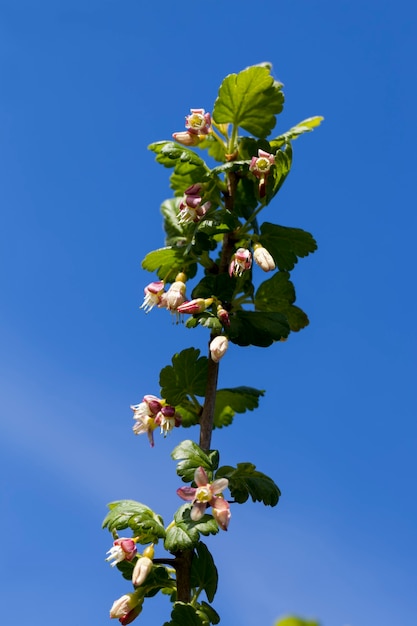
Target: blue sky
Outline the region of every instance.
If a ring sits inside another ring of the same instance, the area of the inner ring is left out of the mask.
[[[204,350],[206,335],[171,324],[164,311],[140,312],[143,286],[153,278],[139,267],[145,253],[163,244],[159,205],[170,194],[167,174],[145,147],[179,129],[190,107],[211,108],[223,76],[267,59],[285,86],[286,105],[276,130],[283,131],[308,116],[324,115],[324,126],[294,143],[294,167],[281,193],[264,213],[267,220],[312,231],[319,243],[319,252],[301,261],[293,273],[299,305],[309,313],[311,325],[286,343],[265,350],[232,348],[222,363],[220,386],[247,384],[267,390],[259,411],[236,417],[235,427],[216,432],[213,441],[227,464],[249,460],[274,477],[284,495],[275,510],[252,504],[234,510],[230,530],[207,542],[219,561],[221,584],[215,603],[224,624],[271,626],[278,616],[291,612],[320,619],[323,626],[401,626],[415,621],[416,500],[415,269],[416,195],[414,40],[417,13],[407,2],[329,1],[211,3],[53,0],[0,2],[0,197],[1,206],[0,253],[1,298],[0,317],[0,436],[3,620],[37,626],[53,619],[62,625],[108,623],[108,608],[129,586],[103,561],[111,537],[100,528],[109,500],[132,497],[154,507],[167,519],[180,503],[174,491],[179,485],[169,453],[184,433],[177,432],[151,450],[143,438],[133,436],[130,404],[139,402],[145,393],[158,393],[158,374],[175,352],[195,344]],[[168,602],[150,599],[137,623],[159,626],[168,618]]]

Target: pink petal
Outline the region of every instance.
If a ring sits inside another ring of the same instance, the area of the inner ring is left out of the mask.
[[[200,467],[196,469],[194,476],[194,480],[198,487],[206,486],[208,483],[208,477],[206,472],[203,467],[200,466]]]
[[[178,489],[177,490],[177,495],[184,500],[188,501],[192,501],[195,497],[196,489],[192,487],[182,487]]]

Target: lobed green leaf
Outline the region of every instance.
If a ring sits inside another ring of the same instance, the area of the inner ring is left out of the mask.
[[[197,265],[194,260],[186,256],[184,248],[164,247],[151,252],[146,255],[142,262],[142,268],[150,272],[156,272],[160,280],[167,282],[174,282],[176,274],[185,270],[188,278],[192,278],[196,273],[197,269]]]
[[[241,310],[234,313],[230,318],[230,327],[228,333],[229,339],[234,343],[241,346],[245,346],[252,345],[262,347],[267,347],[275,341],[288,337],[290,329],[287,319],[282,313],[257,311],[245,311]]]
[[[284,271],[292,270],[298,261],[298,257],[304,257],[313,252],[317,249],[317,243],[311,234],[301,229],[281,226],[266,222],[261,225],[261,233],[260,242],[272,255],[279,269]]]
[[[214,426],[218,428],[230,425],[234,417],[235,413],[243,413],[248,410],[253,410],[259,406],[259,398],[264,395],[264,391],[249,387],[241,386],[241,387],[221,389],[217,391],[216,395],[214,415]]]
[[[148,507],[139,502],[131,500],[122,500],[108,504],[110,510],[103,522],[103,528],[108,528],[110,532],[113,532],[130,528],[134,536],[138,536],[140,543],[144,544],[152,542],[157,542],[159,538],[164,538],[165,532],[162,518]]]
[[[226,477],[229,481],[229,489],[234,500],[239,503],[243,503],[247,501],[250,496],[254,502],[259,501],[269,506],[275,506],[278,502],[281,493],[278,487],[271,478],[255,469],[257,468],[251,463],[239,463],[236,468],[229,466],[221,466],[216,473],[216,478]]]
[[[269,279],[261,283],[255,295],[255,308],[262,311],[274,311],[282,313],[286,316],[291,330],[298,331],[308,325],[309,321],[307,315],[298,307],[293,305],[296,298],[293,284],[289,279],[290,276],[288,272],[280,271],[275,274]]]
[[[191,587],[203,589],[206,593],[209,602],[213,601],[217,589],[218,581],[218,572],[211,554],[207,547],[204,543],[199,542],[196,547],[192,563],[191,576]]]
[[[192,150],[173,141],[160,141],[152,143],[147,148],[156,153],[156,161],[169,168],[176,166],[178,162],[184,163],[185,162],[197,166],[204,166],[208,169],[204,162],[205,161]]]
[[[165,622],[162,626],[204,626],[204,623],[198,615],[197,610],[193,605],[180,602],[175,602],[173,609],[171,613],[171,618],[170,622]]]
[[[252,66],[242,71],[238,74],[230,74],[222,82],[212,112],[213,118],[217,124],[231,123],[244,129],[259,138],[263,138],[270,134],[276,123],[276,115],[282,111],[284,100],[281,84],[274,80],[270,73],[270,68],[265,66]]]
[[[188,348],[176,354],[172,358],[172,364],[163,368],[160,373],[159,384],[160,382],[162,397],[170,404],[175,406],[180,404],[189,396],[204,396],[206,387],[208,358],[204,356],[200,356],[200,349]]]
[[[194,479],[195,470],[200,466],[204,468],[210,477],[218,465],[218,455],[217,451],[211,451],[207,453],[200,448],[196,443],[191,440],[182,441],[172,452],[171,456],[174,460],[179,461],[177,468],[177,474],[183,478],[184,482],[192,482]]]
[[[280,147],[289,141],[290,141],[307,132],[310,132],[320,125],[324,118],[320,116],[314,116],[316,117],[311,117],[304,120],[288,130],[288,131],[284,133],[272,140],[270,142],[271,147],[274,148]]]
[[[219,528],[215,519],[210,515],[205,514],[199,521],[193,521],[190,516],[191,504],[186,503],[179,508],[175,514],[173,524],[168,527],[164,543],[165,549],[173,553],[183,550],[188,550],[193,548],[198,544],[199,540],[200,534],[206,535],[219,533]]]

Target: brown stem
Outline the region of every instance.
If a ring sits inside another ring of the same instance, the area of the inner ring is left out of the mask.
[[[211,438],[213,427],[214,411],[216,394],[218,377],[219,364],[215,362],[209,356],[208,363],[208,371],[204,405],[201,417],[200,418],[200,439],[199,444],[202,449],[206,451],[210,449],[211,442]]]
[[[191,599],[191,569],[193,557],[193,550],[177,551],[174,565],[176,572],[177,594],[177,600],[185,603],[189,603]]]

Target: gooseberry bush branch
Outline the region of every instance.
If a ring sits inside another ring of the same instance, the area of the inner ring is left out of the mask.
[[[218,572],[211,553],[202,538],[228,530],[233,506],[252,500],[273,507],[279,502],[280,491],[274,480],[246,461],[233,466],[220,464],[220,451],[211,449],[212,429],[231,426],[235,414],[257,409],[264,391],[250,386],[218,389],[219,365],[231,345],[269,347],[308,325],[307,315],[295,303],[295,290],[289,274],[299,259],[313,253],[317,246],[311,234],[303,230],[259,221],[260,213],[276,196],[290,171],[292,162],[292,143],[299,135],[311,131],[321,123],[322,117],[310,117],[282,134],[270,138],[284,104],[283,85],[273,78],[271,66],[265,62],[224,78],[210,114],[203,109],[192,109],[186,119],[184,130],[173,133],[173,140],[159,141],[149,146],[158,163],[171,170],[170,181],[173,197],[162,202],[161,210],[166,237],[164,246],[147,254],[142,262],[142,267],[155,275],[146,288],[142,310],[164,309],[190,329],[201,327],[208,330],[208,352],[203,356],[198,348],[188,347],[173,355],[170,363],[161,370],[159,378],[160,396],[145,394],[139,404],[133,405],[134,434],[146,434],[152,448],[156,429],[165,437],[172,429],[198,427],[198,444],[189,437],[175,447],[171,455],[177,466],[177,476],[186,484],[177,488],[177,494],[183,502],[167,525],[157,512],[135,499],[112,502],[102,525],[112,533],[113,541],[107,559],[134,587],[112,604],[110,616],[127,625],[140,615],[145,600],[161,593],[168,595],[173,603],[171,618],[163,626],[205,626],[218,623],[220,619],[212,604],[218,586]],[[259,280],[263,273],[270,275],[266,280]]]

